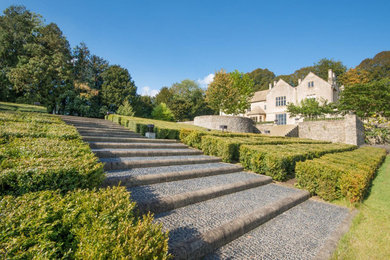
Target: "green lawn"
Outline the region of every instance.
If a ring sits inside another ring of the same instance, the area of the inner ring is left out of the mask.
[[[332,258],[333,259],[390,259],[390,155],[388,155],[384,163],[379,170],[377,177],[373,180],[371,191],[367,199],[358,205],[357,208],[359,212],[353,221],[349,231],[340,241],[337,249]]]
[[[3,110],[7,110],[25,112],[36,112],[47,113],[47,109],[46,108],[42,106],[38,106],[25,104],[20,104],[5,102],[0,102],[0,111]]]

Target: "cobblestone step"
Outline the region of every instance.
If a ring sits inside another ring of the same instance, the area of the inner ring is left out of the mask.
[[[138,208],[143,214],[149,211],[155,213],[160,213],[199,202],[211,199],[228,194],[268,184],[273,181],[270,177],[262,176],[253,173],[243,172],[237,172],[228,174],[211,176],[202,178],[197,178],[178,181],[168,182],[151,185],[147,185],[129,188],[133,200],[137,202]]]
[[[229,259],[329,259],[331,255],[332,249],[329,241],[333,242],[338,241],[339,237],[338,230],[345,229],[349,222],[351,215],[347,208],[339,207],[333,205],[312,200],[308,200],[275,217],[271,220],[222,247],[205,258],[206,260]]]
[[[139,149],[144,148],[148,149],[155,148],[165,148],[169,149],[186,148],[189,147],[181,143],[156,143],[158,142],[152,143],[143,142],[135,143],[127,143],[111,142],[113,143],[107,142],[89,142],[90,147],[93,149],[113,148],[126,149]]]
[[[273,184],[267,185],[245,190],[205,201],[155,215],[155,221],[163,225],[164,230],[169,230],[169,249],[176,259],[199,259],[211,253],[219,247],[232,241],[240,236],[266,222],[276,216],[309,198],[309,193],[295,189],[288,188]]]
[[[151,157],[170,156],[174,156],[197,155],[203,155],[202,151],[188,148],[182,149],[149,149],[143,148],[145,149],[91,149],[98,157],[103,158],[108,158],[131,157]]]
[[[177,141],[176,140],[166,139],[150,139],[143,137],[112,137],[92,136],[82,136],[83,140],[87,142],[105,142],[110,143],[114,142],[129,143],[177,143]]]
[[[177,165],[196,164],[203,163],[220,162],[221,160],[220,158],[201,155],[195,156],[188,155],[190,156],[164,156],[152,158],[150,157],[133,157],[111,158],[101,158],[100,161],[104,163],[104,170],[114,170],[125,169],[138,168],[155,167],[162,166]]]
[[[179,165],[173,166],[168,166],[145,168],[137,168],[129,170],[117,170],[108,172],[104,181],[103,186],[112,186],[120,184],[128,187],[160,183],[174,181],[196,178],[204,177],[222,174],[225,174],[242,171],[244,167],[223,163],[207,163],[205,164]]]

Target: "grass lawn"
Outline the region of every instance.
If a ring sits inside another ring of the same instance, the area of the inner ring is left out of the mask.
[[[379,170],[377,176],[373,181],[371,191],[368,197],[357,207],[359,212],[353,221],[349,231],[340,241],[338,247],[333,256],[332,259],[390,259],[390,155],[388,155],[384,163]]]
[[[25,112],[36,112],[47,113],[47,109],[46,108],[42,106],[38,106],[25,104],[20,104],[5,102],[0,102],[0,111],[3,110],[7,110]]]

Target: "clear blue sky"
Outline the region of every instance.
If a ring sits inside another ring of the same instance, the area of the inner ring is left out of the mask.
[[[358,65],[363,58],[371,57],[382,50],[390,50],[390,1],[356,1],[339,0],[335,1],[255,1],[241,0],[231,1],[203,0],[155,1],[135,0],[131,1],[67,0],[28,0],[20,1],[0,0],[1,11],[13,4],[22,4],[32,11],[43,15],[47,23],[52,22],[58,24],[73,47],[82,41],[86,43],[92,53],[104,58],[112,64],[118,64],[128,69],[141,93],[144,86],[156,90],[187,78],[195,80],[200,80],[222,68],[228,71],[236,69],[243,72],[248,72],[258,68],[267,68],[278,74],[289,74],[301,67],[310,65],[322,58],[332,58],[341,61],[350,68]]]

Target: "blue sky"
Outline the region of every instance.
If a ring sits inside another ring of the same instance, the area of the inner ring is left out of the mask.
[[[194,1],[184,0],[179,1],[163,0],[159,1],[135,0],[131,1],[67,0],[28,0],[20,1],[0,0],[1,11],[13,4],[22,4],[32,11],[43,15],[47,23],[52,22],[57,23],[66,36],[72,47],[83,41],[87,44],[93,54],[103,57],[112,64],[118,64],[128,69],[138,88],[139,93],[154,93],[161,88],[188,78],[204,83],[211,78],[211,74],[222,68],[228,71],[236,70],[248,72],[258,68],[267,68],[278,74],[289,74],[301,67],[311,65],[322,58],[332,58],[341,61],[349,67],[355,67],[362,60],[384,50],[390,50],[390,1],[348,1],[344,0],[332,1],[293,1],[259,1],[240,0],[235,1],[203,0]]]

